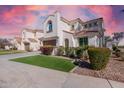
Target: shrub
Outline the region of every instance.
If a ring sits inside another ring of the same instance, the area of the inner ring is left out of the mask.
[[[40,48],[40,51],[43,53],[41,54],[47,55],[51,55],[53,51],[54,46],[49,46],[51,45],[47,46],[44,46]]]
[[[68,52],[68,56],[72,58],[76,57],[75,56],[75,48],[71,47],[67,50],[70,50]]]
[[[113,45],[112,48],[114,52],[112,53],[114,54],[118,57],[122,56],[121,55],[121,52],[118,48],[117,46]]]
[[[122,56],[121,55],[121,51],[118,49],[115,50],[115,55],[118,57]]]
[[[121,58],[124,62],[124,52],[121,52]]]
[[[57,51],[57,55],[60,56],[64,55],[65,48],[63,46],[59,46],[61,47],[58,47]]]
[[[65,56],[69,56],[69,51],[70,51],[69,47],[65,47]]]
[[[75,53],[77,58],[82,58],[84,50],[84,48],[82,47],[79,47],[75,48]]]
[[[112,50],[115,51],[118,49],[117,46],[113,45],[112,46]]]
[[[87,60],[89,57],[86,49],[83,53],[83,60]]]
[[[109,55],[110,57],[111,51],[107,48],[89,48],[88,51],[90,63],[92,69],[96,70],[100,70],[105,68],[109,60]]]

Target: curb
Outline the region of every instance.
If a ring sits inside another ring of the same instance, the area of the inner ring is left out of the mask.
[[[68,72],[72,73],[74,73],[72,72],[78,68],[78,66],[74,67],[71,71]]]

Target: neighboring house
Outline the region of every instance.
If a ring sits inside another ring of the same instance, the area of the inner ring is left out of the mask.
[[[124,46],[124,32],[115,32],[117,33],[113,33],[112,40],[113,38],[113,44],[117,45],[118,46]]]
[[[119,41],[118,46],[124,46],[124,37]]]
[[[111,37],[110,36],[105,38],[106,46],[107,47],[111,49],[112,49],[112,48],[113,45],[118,46],[124,46],[124,32],[115,32],[117,33],[113,33]]]
[[[104,32],[105,30],[103,26],[103,18],[100,18],[92,20],[85,22],[83,21],[79,18],[72,20],[71,21],[66,19],[63,16],[62,18],[59,12],[55,12],[54,14],[48,16],[44,21],[42,25],[43,25],[43,30],[37,30],[25,29],[22,31],[21,44],[21,49],[23,49],[25,50],[30,47],[31,48],[34,50],[40,49],[39,48],[40,46],[49,45],[57,46],[76,47],[86,45],[98,47],[103,47],[105,43],[104,38]]]
[[[26,29],[23,29],[21,36],[22,37],[16,37],[15,40],[15,46],[16,46],[18,50],[23,50],[32,51],[36,51],[40,48],[41,44],[40,40],[38,39],[41,38],[43,35],[42,36],[43,32],[42,30],[34,29],[30,29],[24,28]]]
[[[12,41],[11,43],[12,40],[11,39],[3,38],[4,39],[0,38],[0,50],[9,50],[13,48]]]
[[[13,41],[14,48],[15,46],[17,49],[18,50],[23,50],[21,44],[22,38],[20,37],[15,37]]]

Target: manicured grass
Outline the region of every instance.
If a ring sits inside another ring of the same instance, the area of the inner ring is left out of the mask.
[[[25,52],[26,51],[16,50],[0,50],[0,55],[10,54],[21,53]]]
[[[25,57],[21,58],[11,59],[11,61],[14,61],[24,63],[38,66],[42,67],[49,68],[62,71],[67,72],[68,72],[73,68],[76,66],[72,63],[71,64],[71,60],[69,60],[61,58],[54,57],[50,56],[41,55],[37,55],[35,56]]]

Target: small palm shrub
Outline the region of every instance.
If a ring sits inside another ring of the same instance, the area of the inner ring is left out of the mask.
[[[69,54],[69,50],[70,52],[69,47],[65,47],[65,56],[67,56],[68,58]]]
[[[71,47],[70,47],[68,52],[68,56],[72,58],[76,57],[75,56],[75,48]]]
[[[41,53],[45,55],[51,55],[53,51],[54,47],[55,46],[53,46],[47,45],[49,46],[44,46],[40,48]]]
[[[83,47],[78,47],[76,48],[75,49],[75,53],[77,58],[82,58],[84,50]]]
[[[57,52],[58,57],[59,56],[63,56],[64,54],[65,48],[63,46],[59,46],[61,47],[58,47]]]
[[[100,70],[105,68],[109,60],[109,59],[111,52],[108,48],[89,48],[88,51],[89,58],[90,62],[91,68],[95,70]]]
[[[117,46],[113,45],[112,47],[113,51],[113,54],[117,55],[116,56],[116,57],[120,57],[121,56],[121,52]]]
[[[87,50],[86,49],[83,53],[83,60],[87,60],[89,57]]]
[[[75,48],[75,54],[77,58],[83,58],[85,56],[86,58],[86,52],[88,48],[88,46],[83,46]]]
[[[75,55],[75,48],[71,47],[65,47],[65,56],[70,57],[74,57]]]

